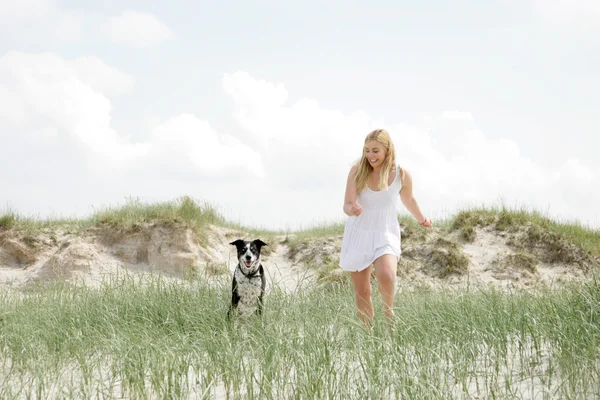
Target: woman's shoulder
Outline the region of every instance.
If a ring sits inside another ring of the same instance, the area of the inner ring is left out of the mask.
[[[356,175],[358,171],[358,163],[354,163],[356,164],[353,164],[351,168],[350,167],[349,175],[353,176],[357,176]]]
[[[397,169],[398,175],[400,178],[401,182],[404,182],[405,177],[408,171],[406,171],[406,170],[402,165],[398,164],[397,165]]]

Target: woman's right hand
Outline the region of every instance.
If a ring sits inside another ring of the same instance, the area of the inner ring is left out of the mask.
[[[351,208],[350,211],[350,215],[355,216],[357,216],[361,214],[362,212],[362,208],[359,203],[354,203]]]

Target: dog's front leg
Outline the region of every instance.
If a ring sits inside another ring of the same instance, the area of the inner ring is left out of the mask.
[[[235,311],[235,306],[232,304],[231,304],[228,310],[227,315],[227,320],[231,320],[232,313]]]
[[[262,315],[263,305],[263,296],[262,292],[259,296],[257,305],[256,314],[258,315]]]
[[[259,271],[261,279],[261,289],[258,301],[256,313],[258,315],[262,315],[263,305],[263,296],[265,291],[266,285],[266,281],[263,268],[260,264]]]
[[[234,275],[232,282],[232,298],[230,306],[227,313],[227,319],[230,320],[231,318],[232,313],[234,313],[237,308],[240,298],[237,292],[237,282]]]

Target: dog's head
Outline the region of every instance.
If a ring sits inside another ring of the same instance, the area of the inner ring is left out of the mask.
[[[239,239],[229,244],[236,246],[237,250],[237,256],[240,266],[245,274],[254,273],[259,268],[260,262],[260,256],[261,248],[267,244],[259,239],[248,241]]]

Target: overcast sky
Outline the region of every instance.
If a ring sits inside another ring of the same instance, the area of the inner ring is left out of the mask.
[[[131,197],[150,202],[173,200],[184,195],[211,203],[230,220],[250,226],[293,230],[318,223],[345,220],[342,208],[346,178],[353,161],[360,157],[364,138],[373,128],[387,128],[396,144],[398,162],[413,173],[415,195],[426,215],[439,219],[471,205],[526,207],[560,220],[578,220],[585,225],[600,227],[600,137],[600,1],[591,0],[372,1],[274,1],[104,1],[0,0],[0,211],[8,209],[32,217],[85,216],[108,206],[119,206]]]

